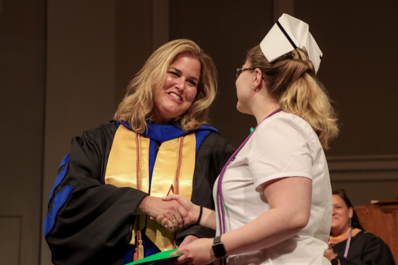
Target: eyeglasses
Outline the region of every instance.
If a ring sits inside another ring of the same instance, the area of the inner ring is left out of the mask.
[[[239,76],[243,71],[250,70],[252,71],[256,69],[257,68],[236,68],[236,78],[240,77]]]

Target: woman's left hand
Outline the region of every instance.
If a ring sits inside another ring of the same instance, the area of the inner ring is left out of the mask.
[[[204,265],[208,264],[212,262],[216,259],[214,256],[212,248],[213,242],[213,238],[201,238],[203,239],[198,239],[189,244],[179,247],[176,252],[170,254],[170,257],[177,254],[182,254],[176,260],[177,264],[185,262],[189,264],[200,265]]]

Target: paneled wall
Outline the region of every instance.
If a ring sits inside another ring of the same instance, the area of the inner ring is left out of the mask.
[[[2,0],[0,4],[0,114],[1,119],[0,144],[0,263],[13,265],[20,264],[38,264],[40,252],[41,202],[44,128],[45,58],[45,41],[46,17],[44,0],[26,0],[14,1]]]
[[[340,136],[331,144],[331,149],[327,152],[333,188],[344,188],[355,206],[369,204],[371,200],[393,199],[398,187],[398,142],[396,138],[398,134],[398,124],[395,120],[398,110],[396,102],[398,95],[398,79],[394,78],[397,69],[396,64],[398,57],[398,35],[390,30],[398,25],[398,2],[394,0],[386,0],[378,1],[376,5],[370,1],[339,1],[295,1],[295,14],[299,17],[306,18],[313,34],[319,42],[324,54],[319,74],[320,78],[328,89],[340,118]]]

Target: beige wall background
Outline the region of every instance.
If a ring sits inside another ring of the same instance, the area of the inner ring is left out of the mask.
[[[236,99],[234,69],[242,64],[243,51],[259,43],[280,14],[286,12],[309,23],[311,32],[324,53],[319,77],[329,91],[340,118],[341,133],[327,152],[333,188],[345,188],[354,205],[367,205],[372,200],[393,199],[398,186],[398,129],[397,116],[398,80],[395,76],[398,58],[398,35],[394,32],[398,25],[398,2],[394,0],[366,1],[337,1],[251,0],[244,1],[172,0],[117,0],[52,1],[38,0],[0,0],[0,101],[2,126],[0,132],[0,261],[5,264],[51,264],[49,251],[42,234],[42,223],[46,213],[47,200],[63,156],[69,152],[70,139],[85,130],[110,120],[130,81],[154,49],[171,39],[189,38],[195,41],[215,60],[219,73],[219,94],[211,109],[211,123],[236,147],[243,141],[255,123],[254,118],[236,112]]]

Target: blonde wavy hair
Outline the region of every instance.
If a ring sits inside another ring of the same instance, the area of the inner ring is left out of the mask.
[[[331,101],[326,90],[316,77],[314,67],[312,63],[309,59],[306,51],[298,48],[280,57],[271,63],[266,59],[259,46],[255,46],[246,53],[245,60],[251,63],[251,67],[261,69],[269,92],[279,103],[283,111],[297,115],[309,123],[318,136],[323,148],[328,149],[330,140],[338,136],[339,130],[337,123],[337,116],[331,104]]]
[[[173,119],[171,122],[185,131],[193,130],[198,128],[203,124],[208,124],[209,107],[215,98],[217,91],[217,72],[213,60],[193,41],[186,39],[178,39],[169,42],[157,49],[147,60],[144,65],[127,87],[127,91],[114,116],[115,121],[126,120],[136,132],[142,133],[146,129],[147,121],[152,121],[152,115],[155,105],[154,101],[156,96],[162,89],[166,76],[169,67],[179,55],[185,55],[196,59],[200,62],[201,68],[196,97],[188,110],[182,115]]]

